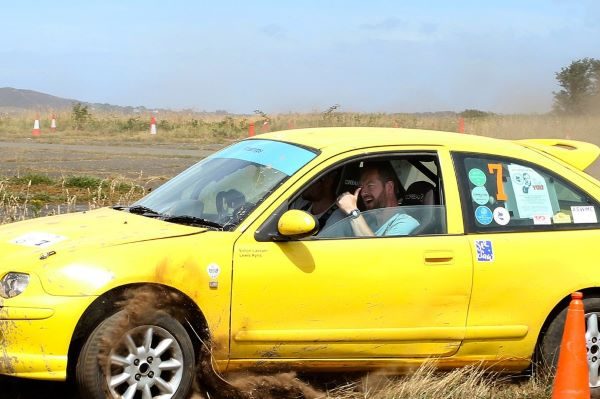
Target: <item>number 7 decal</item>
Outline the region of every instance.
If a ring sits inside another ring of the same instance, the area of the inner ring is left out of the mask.
[[[497,195],[496,199],[500,201],[505,201],[508,199],[503,186],[503,173],[502,164],[498,163],[493,164],[488,164],[488,170],[490,174],[496,174]]]

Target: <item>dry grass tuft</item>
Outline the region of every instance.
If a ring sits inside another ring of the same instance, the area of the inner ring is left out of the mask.
[[[36,179],[36,176],[28,176],[28,179],[18,178],[0,178],[0,224],[14,222],[40,216],[47,216],[99,208],[118,204],[123,205],[129,205],[146,194],[146,188],[149,182],[141,179],[130,181],[120,177],[109,179],[92,178],[74,180],[87,184],[75,185],[69,184],[73,177],[64,177],[54,180],[46,176],[42,179]],[[34,184],[35,181],[43,181],[39,184]]]
[[[551,385],[547,378],[541,377],[528,379],[524,381],[513,381],[508,377],[495,373],[490,372],[483,367],[471,366],[444,372],[438,371],[435,366],[435,362],[426,362],[412,374],[404,377],[390,376],[383,373],[373,373],[368,375],[359,382],[338,387],[328,392],[327,398],[336,399],[460,399],[468,398],[473,399],[548,399],[551,394]]]

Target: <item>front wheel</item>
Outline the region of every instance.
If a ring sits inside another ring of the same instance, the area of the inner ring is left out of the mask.
[[[81,396],[87,399],[104,399],[108,398],[143,399],[159,398],[163,399],[183,399],[187,397],[191,389],[194,374],[195,358],[193,345],[187,332],[178,321],[166,313],[160,311],[136,325],[124,325],[124,312],[119,312],[102,321],[91,334],[82,349],[76,367],[76,380]]]
[[[585,333],[590,385],[593,398],[600,398],[600,298],[596,297],[588,297],[583,300],[585,312],[586,334]],[[551,322],[541,341],[539,352],[543,365],[553,371],[558,363],[558,356],[564,328],[567,310],[566,306]]]

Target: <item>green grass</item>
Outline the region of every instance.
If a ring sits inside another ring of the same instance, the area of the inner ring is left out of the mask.
[[[9,179],[12,184],[22,184],[41,185],[45,185],[54,184],[55,180],[46,175],[40,174],[27,174],[23,176],[16,176]]]
[[[87,188],[94,189],[100,187],[102,183],[102,179],[97,177],[82,175],[84,176],[69,176],[64,179],[64,185],[67,187]]]

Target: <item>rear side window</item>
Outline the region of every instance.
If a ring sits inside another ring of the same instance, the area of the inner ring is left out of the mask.
[[[466,228],[469,232],[513,231],[594,228],[600,227],[598,220],[600,208],[596,202],[584,192],[561,178],[542,168],[518,160],[474,154],[455,154],[454,159],[458,174]]]

